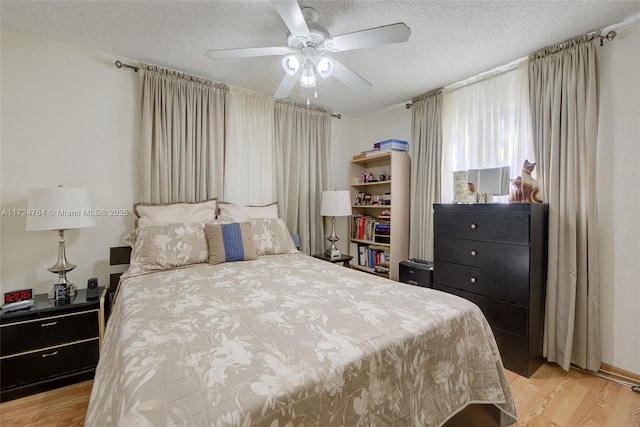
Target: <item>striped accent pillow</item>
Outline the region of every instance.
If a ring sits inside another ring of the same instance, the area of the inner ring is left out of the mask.
[[[209,250],[209,264],[215,264],[230,262],[257,259],[256,249],[253,240],[251,223],[245,223],[215,224],[206,224],[205,229]]]

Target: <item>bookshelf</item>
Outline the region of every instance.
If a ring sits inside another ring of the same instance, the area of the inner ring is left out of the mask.
[[[351,263],[351,267],[371,273],[398,280],[400,262],[408,258],[409,248],[409,206],[410,184],[410,158],[406,152],[398,151],[387,151],[350,161],[350,169],[352,208],[353,214],[350,220],[350,255],[354,257]]]

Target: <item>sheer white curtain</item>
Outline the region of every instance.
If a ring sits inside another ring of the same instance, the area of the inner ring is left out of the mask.
[[[227,96],[226,109],[225,165],[224,180],[224,200],[230,202],[241,204],[262,205],[277,201],[276,178],[276,150],[274,130],[274,99],[268,97],[230,88]]]
[[[226,86],[175,71],[141,63],[139,73],[142,109],[139,182],[140,202],[191,202],[222,196],[224,165],[224,119]]]
[[[324,239],[323,220],[320,215],[321,191],[330,189],[330,123],[331,117],[329,112],[299,105],[284,101],[280,101],[275,103],[275,129],[277,153],[277,191],[280,214],[285,221],[290,231],[298,234],[300,238],[300,250],[308,254],[324,252]]]
[[[458,89],[452,89],[444,94],[442,118],[443,123],[442,188],[442,201],[446,203],[453,201],[453,171],[509,166],[511,178],[521,175],[523,160],[536,161],[531,139],[527,64],[520,64],[515,69],[471,83]]]

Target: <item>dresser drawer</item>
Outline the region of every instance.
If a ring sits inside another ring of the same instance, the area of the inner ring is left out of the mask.
[[[468,212],[439,212],[436,210],[434,214],[434,230],[435,236],[489,241],[505,243],[528,244],[529,240],[529,215],[524,213],[518,214],[479,214]]]
[[[0,329],[0,351],[3,356],[59,345],[65,343],[99,337],[99,315],[98,310],[64,314],[2,325]]]
[[[493,333],[500,352],[504,367],[514,372],[527,377],[534,372],[529,372],[529,342],[527,338],[515,335],[496,328],[492,328]]]
[[[492,327],[499,328],[504,330],[524,337],[528,337],[528,311],[526,308],[507,303],[468,292],[442,285],[436,282],[434,285],[434,289],[460,296],[476,304],[481,310],[489,323]]]
[[[434,270],[435,282],[454,288],[497,299],[525,307],[529,307],[529,277],[500,272],[446,262],[436,261]]]
[[[529,276],[529,246],[521,245],[514,245],[468,240],[436,237],[434,245],[437,256],[436,261],[444,261],[499,271],[526,276]]]
[[[1,388],[15,387],[35,381],[43,381],[53,377],[72,373],[97,366],[99,352],[99,339],[95,338],[84,342],[69,344],[14,356],[4,357],[0,362],[0,376]]]

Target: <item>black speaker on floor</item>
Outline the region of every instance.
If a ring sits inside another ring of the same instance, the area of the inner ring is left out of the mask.
[[[433,285],[433,262],[414,259],[410,259],[399,262],[399,281],[405,283],[418,286],[431,288]]]

